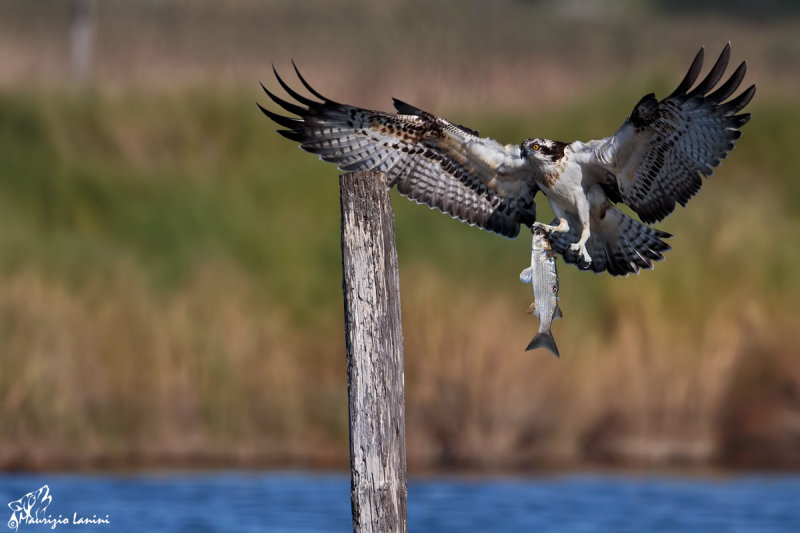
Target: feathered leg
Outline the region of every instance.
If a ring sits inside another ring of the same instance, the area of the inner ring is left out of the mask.
[[[586,263],[591,263],[591,257],[586,248],[586,243],[590,235],[590,212],[588,199],[582,191],[575,195],[575,203],[578,210],[578,215],[582,228],[580,237],[578,241],[570,245],[570,249],[579,253]]]

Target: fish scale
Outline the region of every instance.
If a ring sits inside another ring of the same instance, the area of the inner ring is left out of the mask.
[[[521,272],[520,279],[523,283],[531,283],[534,301],[529,311],[540,319],[539,330],[527,347],[526,351],[542,347],[548,349],[558,357],[559,353],[550,329],[552,322],[562,316],[558,303],[558,280],[555,255],[549,244],[546,232],[540,228],[534,228],[532,239],[531,266]]]

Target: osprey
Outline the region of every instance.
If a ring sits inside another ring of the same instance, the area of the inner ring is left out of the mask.
[[[743,81],[747,65],[743,61],[717,89],[730,60],[730,42],[705,77],[693,88],[703,64],[704,48],[700,49],[678,88],[661,101],[651,93],[641,98],[615,135],[599,140],[568,143],[533,137],[518,144],[502,145],[493,139],[480,137],[477,131],[453,123],[394,98],[395,113],[368,110],[338,103],[321,95],[307,83],[295,66],[298,79],[318,101],[295,92],[272,68],[279,84],[297,103],[285,101],[263,88],[272,101],[298,118],[282,116],[259,105],[262,112],[285,129],[278,132],[345,171],[374,170],[385,172],[389,183],[403,195],[467,223],[510,238],[517,237],[521,225],[546,229],[551,247],[579,269],[624,276],[652,266],[670,247],[662,240],[672,236],[644,224],[660,221],[674,211],[676,202],[684,206],[702,185],[702,176],[710,176],[741,135],[739,128],[750,120],[750,113],[739,113],[755,95],[755,84],[728,101]],[[537,222],[534,198],[539,190],[546,196],[556,217],[550,225]],[[619,203],[629,206],[638,216],[638,221],[614,207]]]

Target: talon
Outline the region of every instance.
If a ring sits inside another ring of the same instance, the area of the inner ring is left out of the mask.
[[[577,242],[570,245],[570,250],[577,251],[582,259],[587,263],[591,263],[592,260],[584,244],[583,244]]]
[[[564,233],[569,231],[569,226],[567,220],[561,217],[557,226],[536,222],[532,223],[532,229],[537,228],[541,229],[548,233],[548,234],[554,232]]]
[[[540,229],[548,233],[552,231],[556,227],[554,226],[538,222],[534,222],[531,227],[532,230],[536,229]]]

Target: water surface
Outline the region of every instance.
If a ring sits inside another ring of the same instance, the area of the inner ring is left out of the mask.
[[[769,476],[753,475],[708,479],[613,475],[568,475],[548,477],[501,478],[436,478],[412,479],[409,484],[408,515],[410,532],[612,532],[651,533],[682,532],[800,532],[800,476]],[[247,532],[339,532],[351,530],[349,482],[347,475],[294,472],[217,472],[120,475],[0,474],[0,508],[47,483],[51,500],[45,512],[54,518],[107,517],[111,524],[57,524],[56,530],[82,531]],[[50,525],[21,524],[19,531],[51,531]],[[11,515],[10,509],[3,518],[3,525]]]

